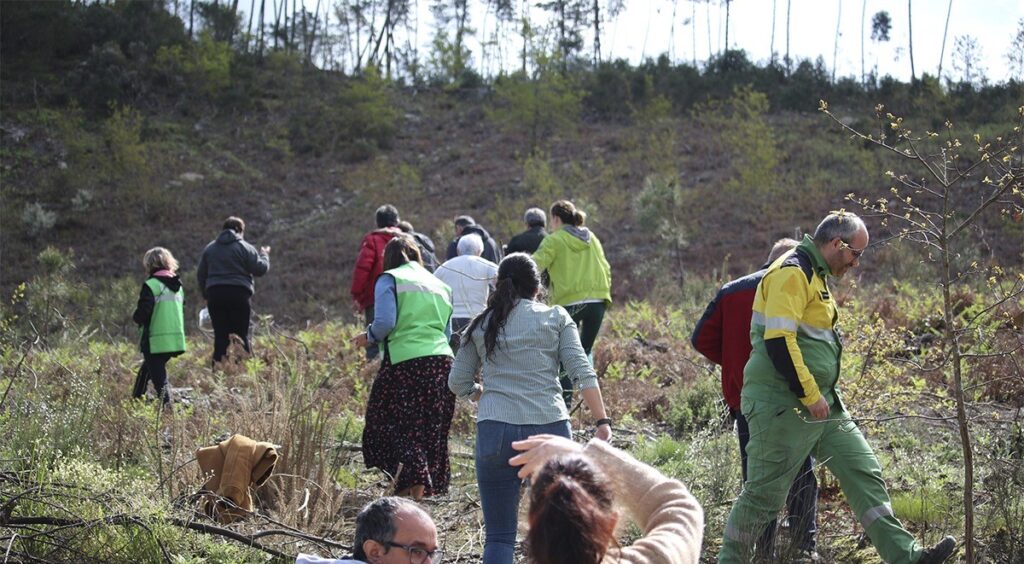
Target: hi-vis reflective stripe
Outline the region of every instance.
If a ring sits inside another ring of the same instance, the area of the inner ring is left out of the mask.
[[[162,293],[154,298],[156,303],[167,302],[173,301],[174,302],[183,302],[183,296],[180,294],[176,294]]]
[[[734,527],[731,523],[727,523],[724,533],[725,538],[747,545],[753,544],[756,539],[756,535],[754,533],[741,531]]]
[[[396,286],[396,291],[400,293],[403,292],[421,292],[438,294],[442,295],[446,294],[438,287],[433,287],[423,284],[411,282],[404,282]]]
[[[797,332],[797,322],[789,318],[777,317],[768,318],[762,313],[757,311],[753,311],[751,317],[751,325],[763,325],[767,330],[785,330]]]
[[[813,339],[825,341],[830,343],[835,341],[835,333],[830,329],[825,329],[814,327],[804,323],[799,323],[799,330],[809,337],[813,338]]]
[[[797,331],[797,321],[788,318],[778,317],[769,317],[771,318],[766,318],[765,325],[766,330],[785,330],[795,332]]]
[[[895,516],[890,503],[887,502],[882,505],[874,507],[865,512],[860,518],[861,523],[864,529],[866,529],[875,521],[880,518],[888,516]]]

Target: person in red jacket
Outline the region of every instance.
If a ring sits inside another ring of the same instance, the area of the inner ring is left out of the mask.
[[[797,246],[798,241],[784,237],[775,243],[770,253],[768,261],[760,270],[725,284],[710,303],[695,328],[690,341],[696,350],[708,359],[722,367],[721,380],[723,396],[735,421],[740,449],[743,481],[747,478],[747,461],[746,448],[749,438],[749,429],[745,418],[740,409],[740,396],[743,383],[743,372],[752,350],[750,338],[752,308],[756,290],[769,265]],[[813,471],[813,458],[808,457],[790,489],[788,500],[789,529],[797,549],[807,554],[815,554],[817,484]],[[771,522],[758,544],[763,555],[770,559],[774,544],[775,522]]]
[[[383,260],[384,248],[392,238],[402,233],[398,226],[400,220],[398,211],[393,205],[387,204],[379,207],[376,211],[376,229],[366,234],[362,241],[352,278],[351,293],[357,308],[364,313],[366,325],[372,324],[374,317],[374,290],[376,281],[383,270]],[[379,355],[379,346],[372,342],[366,345],[366,360],[374,360]]]

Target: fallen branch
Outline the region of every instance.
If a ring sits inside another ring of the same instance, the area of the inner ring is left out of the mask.
[[[0,526],[12,528],[42,525],[58,527],[59,530],[82,527],[90,527],[98,524],[111,525],[134,525],[149,529],[139,518],[128,515],[114,515],[106,518],[91,520],[82,520],[44,516],[33,516],[11,517],[0,522]],[[224,537],[282,559],[295,559],[292,557],[257,541],[258,536],[267,536],[259,533],[253,536],[247,535],[221,527],[196,521],[189,521],[177,518],[169,518],[165,521],[176,526],[207,534]],[[319,539],[315,537],[283,531],[275,531],[270,534],[277,534],[288,535],[305,540]],[[34,536],[53,534],[53,530],[26,535],[22,538],[30,538]],[[160,548],[164,550],[161,543]]]

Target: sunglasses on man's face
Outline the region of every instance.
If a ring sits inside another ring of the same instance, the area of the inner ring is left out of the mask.
[[[854,258],[858,258],[863,255],[867,248],[865,247],[860,249],[856,249],[851,246],[848,242],[841,240],[840,239],[841,247],[849,250]]]

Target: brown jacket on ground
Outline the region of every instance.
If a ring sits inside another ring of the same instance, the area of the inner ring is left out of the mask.
[[[596,464],[611,482],[617,504],[624,506],[637,524],[644,532],[644,536],[627,547],[610,549],[602,561],[603,563],[636,564],[694,564],[699,561],[704,525],[703,511],[699,503],[680,481],[668,478],[655,469],[637,460],[627,453],[596,439],[591,441],[584,447],[584,455]]]
[[[202,448],[197,451],[196,458],[204,475],[210,475],[202,490],[216,495],[207,495],[200,501],[200,509],[208,515],[224,523],[229,523],[243,517],[254,509],[253,501],[250,488],[259,487],[269,479],[277,462],[278,456],[275,446],[266,442],[257,442],[244,436],[236,434],[215,446]],[[232,507],[224,499],[230,500],[237,508]]]

